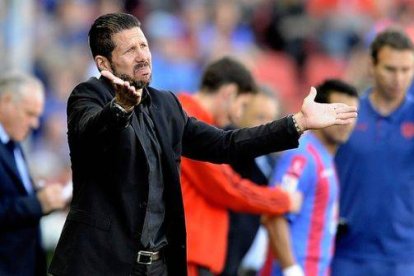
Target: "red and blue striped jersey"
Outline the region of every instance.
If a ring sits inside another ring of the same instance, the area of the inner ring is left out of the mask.
[[[336,232],[338,217],[338,198],[339,189],[338,180],[333,159],[333,156],[313,133],[309,132],[304,135],[301,139],[299,148],[284,152],[279,159],[271,181],[271,185],[280,185],[287,190],[297,190],[303,193],[303,201],[301,209],[298,214],[292,214],[288,215],[293,251],[297,261],[304,271],[306,276],[323,275],[327,275],[329,271],[329,266],[332,258],[334,239]],[[272,262],[272,275],[281,275],[281,270],[276,260]]]

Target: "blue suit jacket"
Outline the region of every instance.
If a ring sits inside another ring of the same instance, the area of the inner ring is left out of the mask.
[[[40,237],[39,222],[42,212],[40,204],[35,194],[29,195],[25,189],[21,180],[15,163],[13,154],[7,150],[6,146],[0,142],[0,275],[46,275],[46,262],[45,255],[41,247]]]

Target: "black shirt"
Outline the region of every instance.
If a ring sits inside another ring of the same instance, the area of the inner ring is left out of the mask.
[[[153,121],[150,115],[149,109],[151,105],[151,98],[146,88],[144,88],[143,91],[141,103],[134,109],[137,118],[139,129],[138,133],[148,164],[148,189],[143,190],[148,191],[147,202],[142,203],[147,206],[146,207],[144,223],[141,234],[141,244],[140,248],[146,250],[155,251],[165,246],[167,242],[164,225],[165,211],[165,205],[163,197],[164,187],[164,179],[161,160],[162,156],[162,150],[160,145],[158,139]],[[130,118],[132,113],[124,115]]]

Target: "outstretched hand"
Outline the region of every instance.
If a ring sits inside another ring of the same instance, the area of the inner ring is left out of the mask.
[[[128,81],[125,81],[116,76],[112,73],[106,70],[102,70],[101,75],[110,80],[112,83],[115,90],[115,100],[117,104],[121,105],[124,109],[131,112],[133,108],[140,103],[142,95],[142,89],[137,91],[135,87],[131,85]]]
[[[349,106],[345,104],[341,103],[318,103],[314,101],[316,96],[317,90],[312,86],[309,95],[305,98],[300,112],[299,112],[294,115],[297,122],[302,130],[313,129],[318,129],[328,127],[334,125],[341,125],[351,123],[357,116],[357,108],[354,106]]]

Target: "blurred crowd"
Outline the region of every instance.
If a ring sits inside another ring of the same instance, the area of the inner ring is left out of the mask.
[[[71,170],[66,135],[66,100],[76,84],[98,74],[89,51],[87,35],[89,28],[94,19],[103,13],[123,11],[136,15],[142,23],[151,47],[153,64],[153,87],[172,91],[192,93],[197,89],[202,70],[210,60],[227,55],[232,55],[243,61],[252,71],[260,84],[268,86],[277,92],[286,113],[297,110],[309,87],[327,78],[341,78],[356,86],[360,92],[370,85],[368,46],[376,33],[391,25],[400,25],[414,40],[414,0],[187,0],[162,1],[158,0],[43,0],[21,1],[0,1],[0,61],[0,73],[13,69],[28,69],[43,81],[47,94],[45,111],[40,128],[26,145],[32,173],[37,180],[58,182],[66,184],[71,182]],[[52,249],[60,232],[54,227],[45,227],[46,246]],[[20,47],[24,47],[18,55],[10,54]]]

